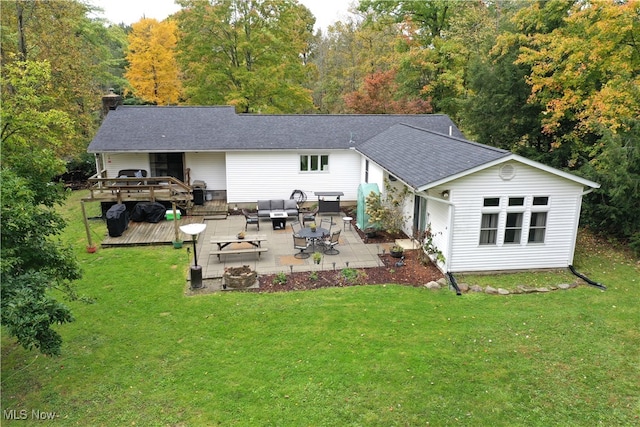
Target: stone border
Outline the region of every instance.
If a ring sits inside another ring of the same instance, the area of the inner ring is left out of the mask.
[[[581,283],[577,281],[570,284],[565,283],[561,284],[541,287],[533,287],[525,285],[518,285],[516,289],[510,290],[488,286],[484,288],[478,285],[469,285],[465,283],[457,284],[462,294],[471,292],[478,293],[484,293],[492,295],[530,294],[533,293],[544,293],[559,290],[566,290],[578,287]],[[450,287],[445,277],[436,281],[432,281],[424,285],[424,287],[433,290],[438,290]]]

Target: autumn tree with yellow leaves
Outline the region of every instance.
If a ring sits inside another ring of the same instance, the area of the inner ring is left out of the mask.
[[[127,57],[129,64],[125,76],[133,88],[134,95],[148,102],[160,105],[167,105],[176,104],[180,101],[182,89],[179,70],[175,57],[175,49],[177,41],[176,33],[177,29],[176,24],[170,20],[159,22],[154,19],[144,18],[132,25],[132,32],[128,35],[129,49]]]

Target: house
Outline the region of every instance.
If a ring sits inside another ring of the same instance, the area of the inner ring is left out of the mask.
[[[95,154],[100,178],[115,178],[120,170],[146,169],[151,177],[170,176],[187,183],[204,182],[208,193],[225,199],[228,205],[254,206],[259,199],[288,198],[294,189],[301,189],[311,197],[317,192],[343,192],[342,202],[355,203],[361,183],[376,183],[382,189],[387,179],[395,186],[407,186],[410,195],[403,207],[406,217],[404,230],[409,236],[430,226],[434,243],[444,256],[439,268],[449,272],[511,270],[566,267],[572,263],[582,196],[599,185],[496,148],[467,141],[451,120],[445,115],[268,115],[236,114],[234,108],[225,106],[196,107],[121,106],[109,111],[87,151]]]

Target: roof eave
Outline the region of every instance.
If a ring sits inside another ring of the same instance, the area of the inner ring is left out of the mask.
[[[516,161],[552,174],[577,183],[587,187],[595,188],[599,188],[600,184],[594,182],[574,175],[543,164],[512,153],[507,153],[505,156],[450,176],[433,182],[427,183],[417,188],[418,192],[426,191],[432,188],[440,186],[452,181],[472,174],[484,169],[510,161]]]

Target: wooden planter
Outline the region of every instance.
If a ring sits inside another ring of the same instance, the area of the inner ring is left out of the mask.
[[[231,267],[225,268],[223,275],[223,282],[225,286],[234,289],[244,289],[255,285],[257,280],[257,272],[251,270],[249,266],[245,265],[241,267]]]

